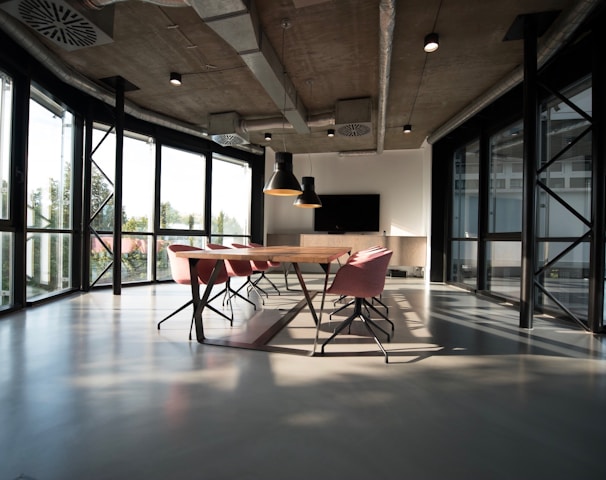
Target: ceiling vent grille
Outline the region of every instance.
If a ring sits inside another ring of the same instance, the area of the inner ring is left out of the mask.
[[[248,144],[249,142],[245,135],[241,133],[239,115],[235,112],[224,112],[226,113],[211,114],[209,124],[209,133],[213,141],[223,146],[234,146]]]
[[[229,134],[215,134],[210,137],[217,143],[223,146],[234,146],[238,145],[247,144],[248,142],[246,139],[235,133]]]
[[[337,131],[339,135],[347,137],[357,137],[366,135],[370,132],[370,128],[368,125],[360,123],[349,123],[338,128]]]
[[[38,33],[54,43],[69,51],[110,43],[114,40],[110,37],[113,33],[113,6],[97,11],[87,10],[79,8],[63,0],[12,0],[0,4],[0,8],[31,28]]]
[[[370,134],[372,125],[371,120],[372,111],[370,98],[359,98],[361,99],[339,100],[336,106],[335,117],[335,130],[340,136],[351,137],[358,137]]]

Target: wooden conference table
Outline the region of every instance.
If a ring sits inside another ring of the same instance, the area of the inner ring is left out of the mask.
[[[316,326],[316,334],[313,349],[310,353],[314,355],[315,351],[320,323],[331,263],[351,251],[351,247],[331,247],[270,246],[270,247],[236,248],[213,250],[197,250],[175,252],[178,257],[189,258],[192,290],[192,297],[195,307],[194,318],[196,338],[199,343],[247,348],[264,349],[261,344],[237,344],[226,341],[209,340],[205,338],[202,314],[206,305],[221,265],[227,260],[266,261],[289,263],[293,266],[306,302]],[[299,266],[300,263],[317,263],[323,267],[325,274],[319,318],[312,303],[312,298],[307,288]],[[217,261],[208,283],[201,297],[199,292],[196,264],[199,259],[208,259]],[[286,317],[279,328],[265,337],[264,344],[295,316]]]

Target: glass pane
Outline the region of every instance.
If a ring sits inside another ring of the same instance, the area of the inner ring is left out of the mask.
[[[472,285],[472,286],[476,285],[477,279],[477,241],[453,241],[451,250],[452,260],[452,281]]]
[[[589,274],[589,258],[590,246],[588,242],[578,245],[545,271],[540,281],[546,287],[547,291],[568,309],[574,313],[580,318],[586,320],[588,315],[589,284],[588,280]],[[540,242],[539,247],[539,258],[542,259],[541,264],[545,264],[550,259],[554,258],[570,245],[568,243],[548,242]],[[539,291],[539,302],[558,310],[559,309],[553,301]]]
[[[0,232],[0,262],[2,270],[1,269],[0,286],[0,305],[2,307],[11,305],[13,300],[13,257],[14,235],[9,232]]]
[[[456,151],[454,156],[453,195],[453,226],[452,237],[457,238],[477,238],[478,224],[479,173],[479,142],[476,141]]]
[[[33,98],[30,101],[27,186],[28,194],[27,223],[28,227],[51,229],[71,229],[71,176],[73,152],[73,116],[59,105],[53,104],[50,100],[43,105]],[[43,98],[40,93],[33,93],[37,98]]]
[[[193,246],[200,248],[205,248],[206,242],[206,237],[198,236],[178,237],[180,236],[164,236],[158,237],[157,246],[157,267],[156,276],[157,280],[168,280],[172,279],[167,251],[167,247],[172,244],[181,244]]]
[[[523,134],[522,123],[519,122],[490,137],[490,172],[489,195],[489,231],[493,233],[516,232],[521,232],[522,218],[522,193],[520,181],[523,177],[522,165],[523,153]]]
[[[124,234],[122,237],[122,260],[121,275],[123,283],[149,281],[152,279],[152,267],[154,259],[153,238],[151,235],[128,235]]]
[[[161,152],[161,158],[160,217],[160,229],[204,230],[205,192],[205,181],[206,159],[204,155],[194,153],[163,146]]]
[[[545,157],[541,160],[545,164],[558,155],[558,159],[539,174],[539,179],[555,192],[558,196],[584,218],[589,221],[591,214],[591,179],[592,133],[582,134],[590,123],[567,104],[558,99],[543,108],[542,116],[544,120],[542,124],[546,138],[545,145]],[[539,189],[539,210],[538,214],[539,236],[546,237],[578,237],[587,232],[588,227],[552,196]],[[569,97],[570,101],[586,113],[591,114],[591,87],[580,85],[575,87],[576,92],[565,92]]]
[[[71,252],[72,242],[70,233],[29,233],[27,239],[26,254],[27,262],[26,266],[27,284],[26,296],[28,301],[37,299],[71,288]]]
[[[110,129],[108,126],[96,125],[93,131],[93,145],[94,151],[92,157],[91,180],[91,227],[97,231],[113,232],[114,226],[114,196],[115,156],[115,134],[112,132],[106,135]]]
[[[0,219],[8,219],[10,212],[10,167],[11,137],[12,105],[12,98],[13,92],[11,79],[0,71]]]
[[[90,276],[89,280],[91,284],[102,285],[112,284],[113,240],[113,235],[101,235],[98,237],[95,235],[91,235],[90,270]]]
[[[155,184],[155,146],[153,138],[133,138],[125,136],[123,150],[124,159],[123,164],[123,224],[122,228],[124,232],[151,232],[153,228],[153,215],[155,198],[154,194]]]
[[[493,241],[487,242],[488,272],[488,287],[490,291],[518,301],[520,295],[521,253],[521,242]]]
[[[213,159],[212,180],[212,219],[211,233],[215,235],[249,235],[250,229],[251,175],[251,170],[247,163],[233,160],[226,157],[215,155]]]

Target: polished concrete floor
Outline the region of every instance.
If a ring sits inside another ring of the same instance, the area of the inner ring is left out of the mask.
[[[107,290],[78,295],[0,318],[0,479],[70,480],[75,479],[311,479],[605,479],[606,475],[606,349],[604,338],[583,332],[575,325],[537,317],[533,331],[518,330],[516,311],[444,285],[427,286],[418,279],[389,279],[383,299],[397,328],[393,341],[384,345],[391,355],[387,365],[374,343],[356,326],[327,346],[325,356],[311,355],[315,330],[305,309],[271,344],[293,350],[290,354],[202,345],[188,340],[189,312],[185,311],[156,329],[156,323],[190,296],[186,287],[171,284],[124,288],[120,297]],[[274,295],[256,310],[237,300],[234,328],[205,312],[206,336],[242,335],[289,310],[301,298],[298,292],[285,292],[280,297]],[[319,338],[329,335],[334,322],[323,316]]]

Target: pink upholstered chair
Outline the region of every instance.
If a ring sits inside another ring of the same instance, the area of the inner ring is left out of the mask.
[[[239,293],[239,290],[234,290],[231,285],[231,278],[236,277],[245,277],[247,282],[249,282],[253,271],[250,261],[245,260],[225,260],[224,262],[228,277],[226,284],[226,297],[228,302],[235,296],[239,297],[252,305],[256,311],[256,305],[250,300]],[[207,248],[211,250],[225,249],[229,249],[230,247],[218,244],[211,243],[207,243]]]
[[[377,252],[386,251],[389,249],[381,246],[377,245],[355,252],[349,256],[346,263],[355,263]],[[374,311],[385,319],[389,321],[387,316],[388,312],[388,306],[382,302],[379,295],[378,297],[373,297],[370,303],[365,304],[366,308]],[[330,318],[344,309],[355,303],[354,299],[345,304],[330,313]],[[385,308],[385,313],[378,311],[374,306],[374,302],[377,302]],[[339,298],[334,301],[334,305],[344,300],[347,296],[342,294]]]
[[[332,335],[322,344],[321,352],[324,353],[325,346],[337,336],[342,330],[351,325],[353,321],[359,318],[373,338],[385,356],[385,362],[388,363],[388,355],[375,332],[376,329],[386,335],[388,342],[391,338],[390,334],[370,318],[363,307],[372,305],[368,300],[381,294],[384,288],[388,265],[393,252],[386,248],[358,255],[353,255],[353,259],[339,268],[331,285],[327,290],[328,293],[354,297],[354,312],[338,325]],[[394,331],[394,325],[386,317],[382,317],[390,323],[392,332]]]
[[[253,282],[252,278],[248,278],[250,279],[238,289],[237,292],[241,291],[243,288],[247,287],[248,294],[252,290],[256,292],[264,305],[264,301],[262,295],[268,296],[267,292],[257,285],[259,279]],[[254,261],[250,261],[253,273],[258,273],[263,274],[270,268],[269,261]],[[236,243],[232,243],[233,248],[255,248],[251,246],[243,244]]]
[[[191,280],[189,260],[186,258],[177,257],[176,252],[181,251],[202,250],[199,248],[188,245],[172,244],[167,249],[172,278],[178,284],[187,285],[191,285]],[[207,284],[210,278],[215,262],[211,260],[199,259],[196,265],[198,276],[198,286],[201,284]],[[161,320],[157,325],[159,331],[161,324],[186,308],[190,305],[193,305],[193,299],[190,300]],[[228,278],[225,267],[219,273],[214,284],[221,284],[226,282]],[[212,306],[208,304],[205,307],[230,321],[233,325],[233,310],[230,318],[226,315]],[[192,314],[192,322],[190,325],[190,340],[191,336],[193,323],[193,311]],[[207,302],[209,303],[218,296],[216,295]]]
[[[268,268],[260,271],[260,276],[252,283],[259,288],[261,288],[258,285],[261,280],[266,280],[277,293],[280,296],[280,291],[276,286],[266,275],[267,270],[270,268],[278,267],[282,264],[279,262],[267,261]],[[251,242],[247,245],[253,248],[263,247],[263,245],[261,244]]]

